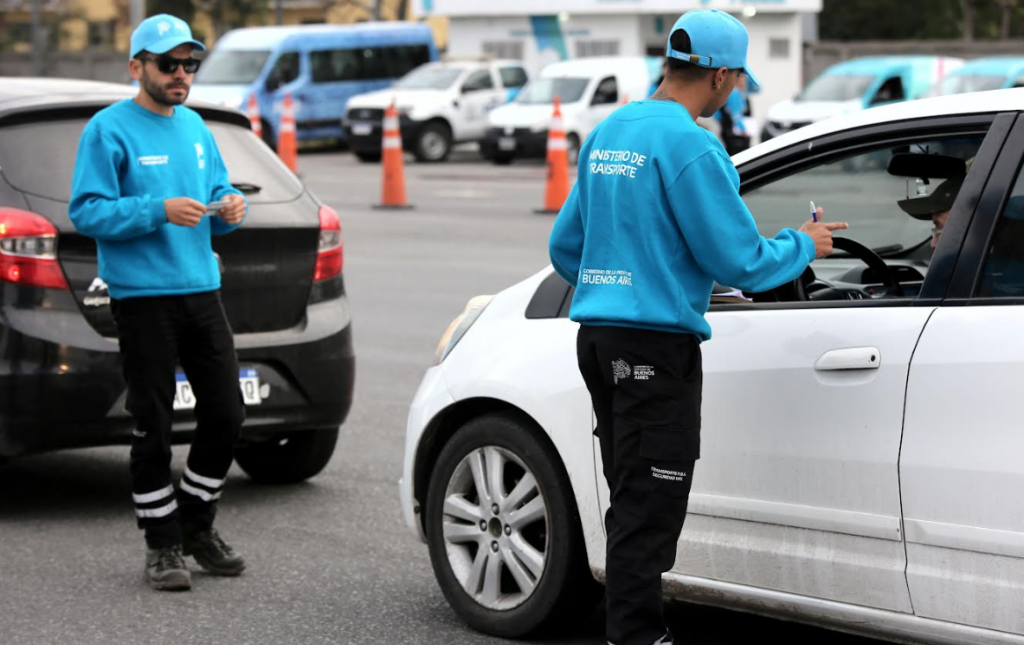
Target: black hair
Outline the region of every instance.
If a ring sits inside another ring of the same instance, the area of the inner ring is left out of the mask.
[[[716,69],[703,67],[671,57],[667,57],[667,76],[675,80],[686,82],[696,82],[706,80]],[[680,29],[672,33],[670,39],[671,48],[676,51],[687,53],[700,53],[691,51],[691,40],[686,30]]]

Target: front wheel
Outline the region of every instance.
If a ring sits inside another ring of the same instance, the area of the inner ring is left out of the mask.
[[[241,445],[236,449],[235,459],[241,469],[247,473],[254,481],[261,483],[276,484],[297,483],[312,477],[322,471],[332,457],[339,434],[339,427],[325,430],[305,430],[282,433],[267,441],[253,442]]]
[[[582,617],[592,608],[601,590],[588,568],[579,517],[569,482],[554,451],[534,437],[532,427],[516,416],[496,413],[474,419],[459,429],[439,455],[430,479],[425,512],[426,533],[433,570],[446,599],[460,617],[474,629],[500,637],[522,637],[562,620]]]
[[[444,122],[434,121],[426,124],[419,133],[414,143],[413,150],[416,160],[422,162],[439,162],[445,160],[450,153],[453,142],[453,136],[451,130]]]

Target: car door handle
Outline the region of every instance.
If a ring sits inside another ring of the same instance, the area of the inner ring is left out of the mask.
[[[877,369],[880,367],[881,359],[880,351],[873,347],[852,348],[832,350],[825,353],[815,362],[815,370],[822,371],[855,370]]]

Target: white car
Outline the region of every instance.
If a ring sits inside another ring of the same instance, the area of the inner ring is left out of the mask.
[[[803,128],[741,153],[736,158],[746,200],[766,236],[809,219],[809,200],[825,207],[825,220],[851,223],[832,258],[816,261],[800,280],[763,294],[733,293],[722,284],[707,316],[715,336],[703,346],[704,379],[702,446],[675,565],[663,580],[667,596],[827,626],[899,642],[1024,644],[1024,193],[1023,89],[928,99],[865,111]],[[410,408],[400,496],[407,526],[426,542],[439,585],[456,612],[475,629],[502,636],[523,635],[592,605],[594,581],[604,577],[605,536],[602,519],[608,504],[589,397],[576,365],[576,325],[566,317],[573,290],[548,268],[494,296],[476,297],[449,328]],[[933,255],[931,222],[910,218],[896,203],[932,192],[942,179],[970,168]]]
[[[394,101],[398,110],[403,147],[414,153],[419,161],[434,162],[446,159],[454,144],[482,140],[487,128],[487,116],[491,110],[510,101],[529,78],[521,62],[508,60],[452,61],[427,63],[415,69],[387,89],[355,96],[348,100],[342,125],[347,142],[359,159],[366,161],[378,161],[381,157],[383,116],[385,109]]]

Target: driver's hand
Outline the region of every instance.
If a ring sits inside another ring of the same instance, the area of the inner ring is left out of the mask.
[[[824,258],[831,254],[833,250],[833,231],[848,229],[849,225],[846,223],[823,223],[824,208],[818,206],[817,210],[818,216],[818,222],[807,221],[798,231],[808,234],[814,242],[816,249],[816,258]]]

